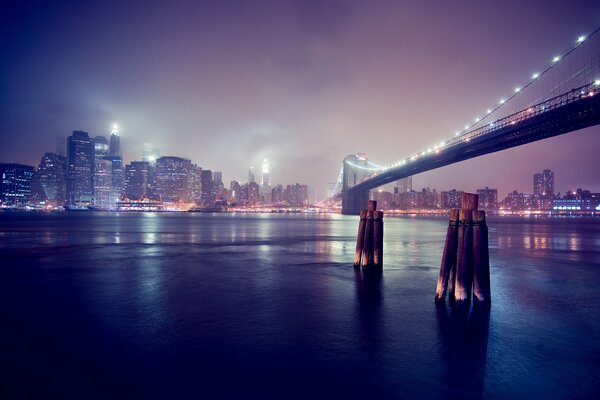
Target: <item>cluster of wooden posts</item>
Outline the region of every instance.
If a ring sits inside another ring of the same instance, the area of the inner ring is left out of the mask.
[[[435,296],[437,302],[445,300],[446,291],[449,295],[449,299],[459,306],[470,304],[472,290],[475,304],[489,306],[491,297],[488,239],[488,230],[484,211],[478,211],[478,198],[477,194],[463,193],[461,209],[453,209],[451,213]]]
[[[376,211],[377,201],[369,200],[367,210],[360,211],[360,221],[358,231],[356,249],[354,263],[354,267],[366,269],[381,269],[383,265],[383,211]]]

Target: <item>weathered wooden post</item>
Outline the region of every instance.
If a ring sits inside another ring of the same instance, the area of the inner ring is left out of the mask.
[[[374,228],[374,237],[373,241],[374,245],[373,252],[373,263],[376,268],[382,268],[383,262],[383,234],[384,230],[383,221],[383,211],[374,211],[374,218],[373,222]]]
[[[467,305],[470,301],[473,282],[473,259],[472,255],[473,237],[473,221],[472,216],[474,211],[478,209],[478,197],[476,194],[462,193],[462,208],[459,212],[458,247],[457,254],[456,277],[454,291],[454,297],[456,304],[460,306]]]
[[[484,306],[491,306],[490,270],[489,261],[488,230],[484,211],[473,211],[473,291],[474,303]]]
[[[445,299],[447,288],[450,287],[450,298],[453,298],[454,294],[454,283],[457,255],[458,225],[459,213],[459,209],[451,209],[450,218],[442,259],[435,297],[436,302],[444,301]],[[449,284],[449,279],[451,280]]]
[[[373,222],[373,217],[374,211],[370,210],[366,210],[366,220],[365,235],[362,254],[361,260],[361,264],[363,268],[364,268],[373,264],[373,230],[374,226]]]
[[[366,210],[362,210],[360,213],[360,219],[357,237],[356,249],[355,254],[354,263],[354,267],[360,267],[361,263],[361,259],[364,243],[366,223]]]

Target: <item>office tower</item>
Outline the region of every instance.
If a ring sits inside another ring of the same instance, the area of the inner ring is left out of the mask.
[[[222,172],[220,171],[214,171],[213,174],[213,185],[215,190],[220,190],[224,188],[224,185],[222,179]]]
[[[142,153],[142,161],[144,161],[148,163],[151,168],[154,168],[156,164],[156,159],[160,158],[160,154],[159,150],[155,148],[149,143],[144,143],[144,145]]]
[[[256,182],[254,171],[254,167],[250,167],[248,174],[248,183],[251,183]]]
[[[42,157],[38,168],[35,174],[35,180],[43,193],[37,195],[39,199],[45,201],[48,206],[55,207],[64,205],[66,197],[66,166],[67,162],[65,157],[56,153],[45,153]]]
[[[108,156],[109,154],[110,149],[108,140],[103,136],[96,136],[94,139],[95,154],[95,158],[97,159]]]
[[[200,173],[201,195],[201,204],[204,206],[210,206],[214,205],[215,200],[215,196],[213,186],[213,178],[212,171],[208,170],[202,170]]]
[[[264,158],[262,166],[262,171],[261,184],[264,188],[265,186],[269,187],[270,185],[270,180],[269,176],[270,170],[269,166],[268,159]]]
[[[87,132],[79,131],[73,131],[72,135],[67,138],[67,177],[66,181],[67,201],[67,205],[78,206],[87,206],[91,204],[93,193],[93,182],[94,156],[95,151],[94,142],[89,136]]]
[[[109,155],[115,157],[120,157],[121,155],[120,142],[120,133],[119,133],[117,125],[114,125],[110,136]]]
[[[497,200],[498,193],[497,189],[491,189],[487,187],[484,189],[478,189],[477,191],[478,199],[478,203],[479,209],[484,210],[493,210],[497,209],[498,198]]]
[[[554,172],[550,170],[546,169],[539,173],[534,174],[533,193],[536,198],[546,197],[550,197],[554,196]]]
[[[146,195],[148,190],[149,168],[149,163],[144,161],[133,161],[125,167],[125,187],[124,191],[127,197],[131,199],[138,199]]]
[[[283,200],[288,202],[291,206],[300,206],[308,204],[308,185],[301,185],[297,183],[293,185],[287,185],[287,187],[284,191]]]
[[[194,164],[193,164],[188,177],[188,184],[190,192],[191,198],[196,205],[202,205],[202,195],[201,178],[202,168]]]
[[[110,210],[115,208],[117,200],[115,197],[112,185],[113,181],[113,162],[109,159],[99,158],[95,160],[94,167],[94,175],[93,185],[94,189],[93,206],[98,209],[103,210]]]
[[[252,182],[247,185],[247,197],[246,195],[248,205],[255,205],[259,203],[260,189],[260,188],[257,182]]]
[[[34,175],[34,167],[15,163],[4,163],[0,165],[0,202],[3,207],[14,207],[21,208],[26,206],[30,200],[31,190],[31,186]]]
[[[394,192],[398,193],[409,192],[411,191],[413,187],[412,182],[412,176],[408,176],[408,177],[401,179],[396,182],[396,185],[397,191]]]
[[[242,189],[239,183],[239,182],[235,181],[235,180],[230,182],[231,197],[233,202],[237,203],[241,202],[241,193]]]
[[[192,168],[191,160],[182,158],[170,156],[165,156],[158,159],[156,163],[155,182],[156,186],[155,190],[157,195],[165,202],[190,202],[192,199],[189,191],[188,176]]]

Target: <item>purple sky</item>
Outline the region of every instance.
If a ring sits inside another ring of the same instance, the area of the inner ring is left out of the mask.
[[[325,192],[325,183],[335,181],[344,156],[365,151],[371,160],[384,165],[408,156],[448,137],[457,129],[548,62],[552,56],[566,51],[580,34],[588,33],[600,25],[600,1],[359,1],[265,1],[163,2],[103,2],[17,1],[0,5],[0,137],[0,162],[20,162],[36,165],[44,151],[55,151],[56,136],[68,136],[73,129],[108,135],[113,122],[120,124],[125,160],[139,159],[143,142],[153,142],[164,155],[185,156],[206,169],[223,170],[224,181],[246,179],[248,167],[267,157],[272,161],[272,183],[308,183],[320,194]],[[532,192],[532,174],[545,168],[554,169],[557,191],[585,187],[600,192],[599,126],[421,174],[414,178],[415,187],[473,190],[487,185],[498,188],[501,198],[511,189]]]

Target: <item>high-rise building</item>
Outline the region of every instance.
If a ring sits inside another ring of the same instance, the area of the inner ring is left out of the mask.
[[[156,194],[165,202],[182,202],[187,203],[192,201],[191,195],[189,189],[188,176],[192,168],[191,160],[182,158],[170,156],[159,157],[156,163],[155,181],[156,187]]]
[[[87,132],[79,131],[73,131],[72,135],[67,138],[67,177],[66,182],[67,200],[67,204],[75,206],[87,206],[91,204],[93,195],[93,176],[95,153],[94,141],[89,136]]]
[[[115,197],[112,184],[113,182],[113,164],[110,159],[102,158],[95,159],[94,170],[94,189],[93,206],[98,209],[103,210],[110,210],[115,208],[117,200]]]
[[[0,164],[0,202],[3,207],[14,207],[21,208],[26,206],[29,201],[31,193],[31,186],[34,175],[34,167],[15,163]]]
[[[394,192],[396,193],[410,192],[413,188],[412,180],[412,176],[408,176],[408,177],[401,179],[396,182],[396,185],[397,191]]]
[[[197,164],[192,164],[191,169],[188,175],[188,185],[191,197],[191,198],[196,205],[201,205],[202,203],[201,177],[202,168],[196,165]]]
[[[66,175],[66,157],[55,153],[45,153],[42,157],[38,168],[35,174],[35,180],[42,192],[41,194],[38,194],[39,199],[44,201],[50,206],[55,207],[64,205],[66,197],[66,185],[65,181]]]
[[[287,185],[287,187],[284,191],[283,200],[288,202],[291,206],[300,206],[308,204],[308,185],[301,185],[297,183],[293,185]]]
[[[201,197],[201,204],[204,206],[210,206],[214,205],[215,199],[215,195],[213,185],[213,176],[212,171],[208,170],[202,170],[200,173]]]
[[[216,191],[224,188],[224,185],[222,179],[222,172],[220,171],[214,171],[213,174],[213,185]]]
[[[245,202],[249,205],[255,205],[259,203],[260,192],[260,188],[257,182],[252,182],[247,185],[245,185],[247,188],[247,202]]]
[[[256,180],[254,172],[254,167],[250,167],[248,174],[248,183],[252,183],[256,182]]]
[[[110,138],[109,155],[114,157],[118,157],[121,156],[120,141],[120,133],[119,133],[117,125],[114,125],[112,130],[111,133]]]
[[[458,191],[455,189],[448,191],[442,191],[440,194],[440,205],[442,209],[446,209],[459,208],[459,210],[462,206],[462,195],[463,191]]]
[[[498,193],[497,189],[491,189],[487,187],[484,189],[479,189],[476,191],[478,196],[478,205],[479,209],[484,210],[496,210],[498,206]]]
[[[96,136],[94,139],[95,154],[95,158],[99,159],[100,158],[108,156],[109,154],[110,149],[108,140],[103,136]]]
[[[235,203],[240,203],[241,201],[241,195],[242,189],[239,183],[239,182],[235,181],[235,180],[230,182],[230,186],[232,201]]]
[[[145,161],[132,161],[130,164],[126,165],[125,171],[125,193],[128,198],[133,199],[138,199],[148,194],[149,164]]]
[[[269,178],[270,170],[268,161],[269,160],[265,158],[263,161],[262,167],[262,171],[261,184],[264,187],[270,187],[270,176]]]
[[[112,185],[113,197],[118,200],[124,192],[125,182],[125,171],[122,159],[120,156],[108,156],[103,159],[110,161],[112,166]]]
[[[554,172],[548,169],[546,169],[539,173],[534,174],[533,183],[533,193],[536,198],[546,198],[554,196]]]
[[[277,185],[272,189],[271,194],[271,202],[274,204],[282,203],[283,201],[283,192],[284,190],[282,185]]]
[[[144,161],[148,163],[151,168],[154,168],[156,164],[156,159],[160,158],[160,154],[159,150],[153,147],[152,144],[148,143],[144,143],[144,145],[142,153],[142,161]]]

